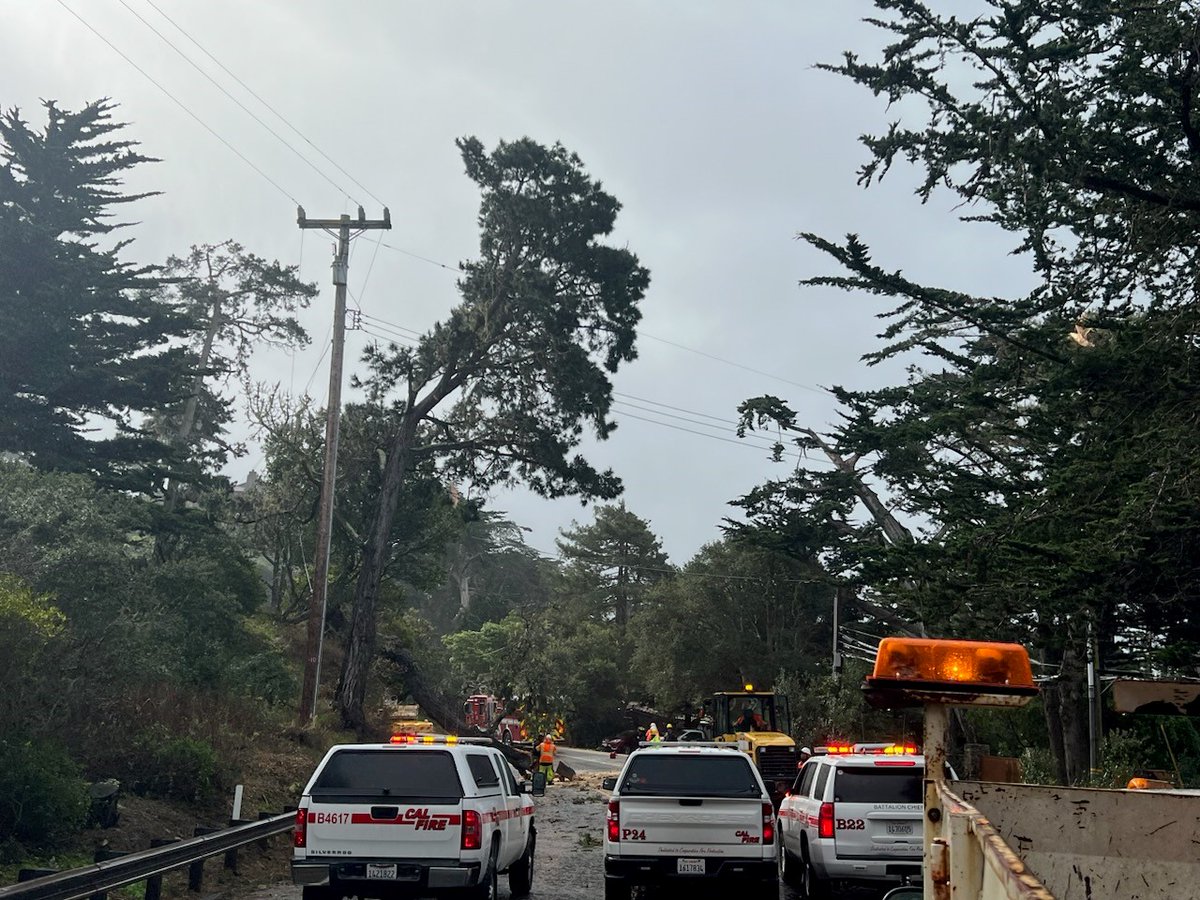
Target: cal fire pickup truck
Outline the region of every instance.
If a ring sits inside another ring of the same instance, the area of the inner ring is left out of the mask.
[[[438,735],[399,735],[389,744],[338,745],[329,750],[305,788],[296,813],[292,867],[293,881],[303,886],[303,900],[340,900],[345,897],[381,898],[409,892],[423,895],[453,890],[487,900],[497,898],[499,874],[507,872],[512,897],[526,896],[531,887],[536,837],[532,789],[518,782],[502,754],[482,741]]]
[[[603,782],[613,792],[608,807],[604,846],[605,900],[629,900],[634,885],[670,884],[675,890],[670,897],[689,886],[712,881],[741,886],[743,897],[778,898],[774,806],[759,772],[735,744],[703,744],[644,745],[630,755],[619,777]]]

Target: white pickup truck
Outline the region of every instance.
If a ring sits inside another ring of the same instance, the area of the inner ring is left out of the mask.
[[[508,872],[511,897],[526,896],[531,888],[536,835],[532,789],[517,781],[503,754],[490,746],[451,736],[401,736],[396,743],[340,745],[329,750],[305,788],[296,813],[291,870],[294,882],[303,886],[303,900],[340,900],[345,897],[383,898],[405,891],[424,895],[444,891],[491,900],[497,898],[499,874]]]
[[[617,779],[606,779],[605,786],[613,791],[608,806],[604,846],[605,900],[629,900],[633,887],[640,885],[670,885],[676,893],[710,880],[741,888],[740,896],[751,898],[777,898],[779,888],[776,862],[774,806],[758,771],[735,744],[698,746],[694,745],[656,745],[633,751]]]

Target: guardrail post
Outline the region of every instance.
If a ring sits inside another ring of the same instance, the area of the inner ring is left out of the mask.
[[[237,874],[238,860],[238,848],[234,847],[226,851],[224,857],[224,867],[229,870]],[[251,820],[241,819],[231,819],[229,822],[229,827],[234,827],[249,824]]]
[[[156,875],[146,879],[145,900],[161,900],[162,888],[162,875]],[[176,843],[178,839],[160,839],[156,838],[151,840],[151,848],[156,848]]]
[[[265,850],[269,849],[270,836],[265,836],[257,842],[258,849]],[[258,820],[261,821],[272,818],[278,814],[266,811],[260,811],[258,814]]]
[[[199,892],[202,888],[204,863],[204,859],[199,859],[188,865],[188,890],[194,892]],[[213,833],[219,829],[209,827],[199,826],[194,828],[193,835],[198,837]]]
[[[60,870],[48,868],[23,868],[18,871],[17,882],[21,883],[25,882],[57,873]]]
[[[99,863],[118,858],[122,856],[128,855],[129,851],[122,851],[107,849],[99,849],[94,852],[93,859],[94,863]],[[107,900],[107,892],[98,892],[91,895],[90,900]]]

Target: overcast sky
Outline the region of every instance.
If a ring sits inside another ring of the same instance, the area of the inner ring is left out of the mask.
[[[332,289],[329,283],[330,238],[295,227],[296,201],[313,217],[335,217],[361,203],[372,218],[389,205],[394,229],[358,238],[351,264],[350,293],[375,325],[347,334],[348,371],[355,371],[364,345],[388,333],[424,330],[456,302],[452,266],[475,255],[477,192],[463,173],[453,139],[475,134],[487,144],[523,136],[566,145],[624,206],[612,242],[628,246],[652,272],[636,359],[616,376],[618,431],[608,441],[588,445],[591,460],[624,478],[626,505],[648,520],[677,564],[718,536],[728,501],[787,469],[732,433],[737,404],[765,392],[784,398],[815,428],[835,421],[836,408],[822,386],[878,386],[904,377],[900,367],[867,369],[859,358],[876,346],[882,300],[797,286],[799,278],[834,271],[819,254],[793,239],[798,231],[862,235],[882,265],[930,282],[992,295],[1012,294],[1028,280],[1026,262],[1005,255],[1011,240],[958,222],[949,197],[922,207],[912,193],[916,175],[902,170],[869,192],[856,186],[856,170],[867,157],[857,137],[902,115],[865,91],[813,66],[849,48],[868,55],[882,44],[878,31],[860,21],[873,7],[862,0],[752,0],[448,2],[272,0],[0,0],[0,104],[41,125],[41,97],[71,109],[100,96],[118,100],[129,134],[163,162],[139,169],[129,186],[164,192],[137,205],[130,258],[153,263],[196,243],[234,238],[258,254],[301,265],[303,277],[321,284],[321,297],[303,317],[313,345],[295,356],[264,352],[253,361],[257,378],[324,398]],[[489,502],[531,529],[530,544],[551,554],[559,528],[592,516],[577,500],[546,501],[524,491],[498,492]],[[278,141],[172,49],[165,37],[290,143]],[[207,50],[302,134],[291,131],[203,54]],[[262,462],[256,447],[229,471],[238,477]],[[71,11],[128,57],[123,59]]]

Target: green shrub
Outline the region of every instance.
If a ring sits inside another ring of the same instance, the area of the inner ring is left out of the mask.
[[[135,792],[192,802],[209,799],[218,793],[226,784],[225,773],[215,749],[208,742],[195,738],[171,735],[164,727],[156,726],[143,732],[136,738],[131,760],[129,784]]]
[[[9,736],[0,739],[0,834],[32,847],[53,847],[82,828],[89,808],[88,790],[79,768],[62,747],[48,742],[37,742]]]

